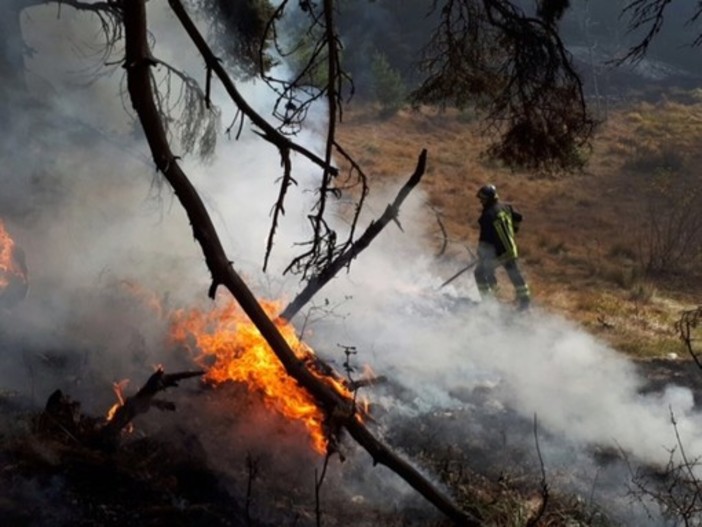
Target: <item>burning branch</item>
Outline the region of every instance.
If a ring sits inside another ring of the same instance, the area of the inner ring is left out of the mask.
[[[207,69],[208,87],[212,72],[217,75],[229,95],[241,113],[241,127],[244,116],[248,117],[260,131],[259,135],[278,148],[281,158],[281,164],[283,171],[278,198],[276,202],[265,255],[264,270],[267,266],[267,261],[272,249],[279,218],[284,212],[284,203],[288,188],[296,182],[291,174],[292,164],[290,156],[291,150],[300,153],[322,168],[326,178],[338,175],[338,170],[331,165],[331,157],[328,155],[323,159],[285,136],[277,130],[252,108],[239,92],[222,65],[212,51],[188,14],[180,0],[169,0],[169,4],[205,61]]]
[[[107,445],[115,444],[122,430],[138,415],[146,412],[153,407],[166,411],[175,411],[175,404],[155,398],[156,394],[168,388],[178,386],[178,382],[185,379],[202,376],[205,372],[203,371],[181,372],[167,375],[160,367],[147,381],[141,389],[133,396],[127,398],[116,410],[107,423],[100,431],[100,442]]]
[[[385,464],[459,525],[477,526],[481,523],[475,519],[476,511],[464,512],[435,487],[412,466],[397,456],[369,432],[361,420],[352,401],[344,397],[334,388],[312,373],[295,354],[273,322],[267,315],[245,283],[235,271],[227,258],[210,217],[199,195],[179,165],[176,157],[171,151],[155,101],[150,69],[154,62],[148,46],[145,0],[132,0],[123,3],[125,38],[125,68],[127,72],[127,88],[135,110],[141,123],[157,167],[168,181],[185,210],[193,229],[195,238],[201,246],[213,279],[208,295],[213,299],[218,285],[224,285],[232,294],[269,344],[289,375],[311,394],[328,415],[337,415],[339,426],[345,428],[356,441],[369,452],[375,463]],[[214,59],[209,65],[217,73],[221,67]],[[177,0],[169,0],[172,5],[180,5]]]
[[[54,391],[47,400],[44,411],[36,424],[37,431],[56,437],[63,437],[74,444],[111,449],[117,445],[122,431],[137,416],[146,412],[153,407],[162,410],[175,411],[175,405],[171,402],[154,398],[158,393],[168,388],[177,386],[179,381],[203,375],[204,371],[192,371],[167,374],[160,367],[136,394],[125,399],[105,421],[84,415],[80,410],[80,404],[58,390]]]
[[[239,92],[219,60],[214,54],[187,13],[180,0],[167,0],[170,6],[204,59],[207,67],[208,77],[213,72],[217,75],[231,98],[244,115],[250,119],[255,126],[261,130],[261,135],[268,141],[278,147],[284,160],[289,158],[290,150],[300,153],[325,170],[335,173],[336,169],[328,165],[320,157],[284,136],[271,125],[252,108]],[[130,9],[126,6],[125,13]]]

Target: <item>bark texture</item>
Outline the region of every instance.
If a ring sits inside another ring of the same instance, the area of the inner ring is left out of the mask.
[[[142,125],[156,165],[170,184],[189,218],[195,238],[201,247],[212,276],[212,283],[209,290],[210,297],[214,297],[217,287],[222,284],[229,290],[267,341],[289,374],[316,399],[327,414],[336,416],[339,423],[373,457],[374,462],[386,465],[459,525],[477,526],[481,523],[471,514],[461,510],[445,495],[438,490],[412,466],[397,456],[369,432],[361,420],[352,401],[344,397],[328,384],[313,374],[297,357],[227,258],[207,210],[171,150],[155,102],[151,79],[150,68],[154,62],[148,46],[145,0],[124,0],[124,22],[126,45],[125,66],[127,73],[127,86],[132,103]]]

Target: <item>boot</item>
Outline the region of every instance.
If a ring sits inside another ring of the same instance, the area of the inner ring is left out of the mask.
[[[530,300],[527,296],[522,298],[518,299],[518,303],[517,308],[518,311],[528,311],[530,306]]]

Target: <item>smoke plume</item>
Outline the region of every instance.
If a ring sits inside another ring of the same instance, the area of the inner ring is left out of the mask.
[[[0,327],[3,346],[0,389],[19,391],[40,405],[59,386],[81,398],[90,411],[101,412],[113,402],[110,383],[128,377],[137,385],[154,364],[184,366],[166,344],[167,320],[145,300],[153,298],[165,309],[207,304],[208,270],[181,206],[155,170],[141,131],[123,91],[123,71],[116,67],[108,77],[89,74],[104,66],[89,50],[100,47],[93,19],[65,8],[57,21],[54,8],[34,8],[24,24],[26,40],[36,53],[28,65],[31,89],[45,100],[43,107],[19,108],[12,120],[13,133],[3,135],[3,152],[13,152],[4,171],[2,204],[8,229],[27,255],[31,287],[25,302],[4,314]],[[642,463],[665,464],[676,441],[670,413],[674,412],[679,433],[691,453],[701,452],[700,416],[689,390],[672,385],[662,393],[642,394],[644,380],[631,362],[572,323],[540,309],[521,317],[497,303],[479,303],[469,273],[445,289],[424,232],[431,219],[420,187],[400,210],[403,232],[390,225],[346,273],[340,273],[294,321],[320,356],[343,371],[344,349],[354,348],[353,363],[359,370],[366,364],[392,381],[393,388],[367,389],[368,398],[386,410],[378,418],[376,432],[390,436],[396,419],[462,411],[474,404],[471,393],[488,389],[491,408],[498,414],[508,409],[527,423],[536,415],[545,441],[543,455],[546,468],[567,466],[574,459],[595,470],[588,450],[595,447],[620,449]],[[257,295],[292,300],[301,283],[281,274],[308,236],[306,220],[319,170],[298,157],[293,160],[296,180],[277,239],[269,272],[264,276],[261,267],[281,170],[278,152],[246,128],[238,141],[221,136],[213,158],[205,162],[188,156],[182,164],[207,205],[227,253]],[[240,444],[255,445],[260,431],[275,432],[275,418],[250,413],[250,420],[214,417],[228,415],[224,399],[209,402],[206,432],[199,428],[204,446],[213,454],[225,443],[231,452]],[[162,6],[149,6],[155,56],[204,80],[204,68],[194,49]],[[331,476],[359,494],[389,486],[398,490],[396,503],[406,503],[411,492],[381,469],[370,468],[370,461],[360,453],[353,462],[333,469]],[[264,454],[285,473],[314,457],[302,447],[294,451],[301,458],[286,461],[288,443],[280,443],[277,450]],[[296,138],[314,151],[322,150],[323,109],[315,109],[307,130]],[[380,215],[397,190],[391,186],[373,191],[362,226]],[[245,97],[266,116],[273,97],[257,83],[243,86]],[[466,439],[481,425],[466,418],[480,414],[456,413],[467,419],[454,421],[444,431]],[[214,100],[222,110],[223,128],[234,118],[235,110],[215,85]],[[533,437],[521,427],[512,440],[533,451]],[[206,417],[189,405],[186,392],[180,412],[192,411],[199,424]],[[415,159],[407,159],[407,174],[399,174],[398,187],[414,167]],[[231,474],[240,469],[240,460],[224,461]],[[510,420],[504,420],[505,434],[510,435]]]

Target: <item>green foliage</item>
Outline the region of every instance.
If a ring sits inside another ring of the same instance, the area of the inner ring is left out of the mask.
[[[437,18],[436,13],[432,8],[431,3],[424,0],[339,0],[337,24],[344,46],[343,67],[354,80],[356,93],[359,97],[374,99],[374,83],[371,70],[371,61],[375,50],[381,50],[390,66],[400,75],[405,85],[411,87],[418,85],[421,80],[417,64],[422,48],[428,40]]]
[[[380,52],[375,52],[372,57],[371,67],[374,84],[374,92],[375,98],[380,104],[382,109],[382,113],[387,116],[392,115],[398,111],[405,101],[405,97],[407,92],[405,85],[399,72],[391,67],[385,55]]]

